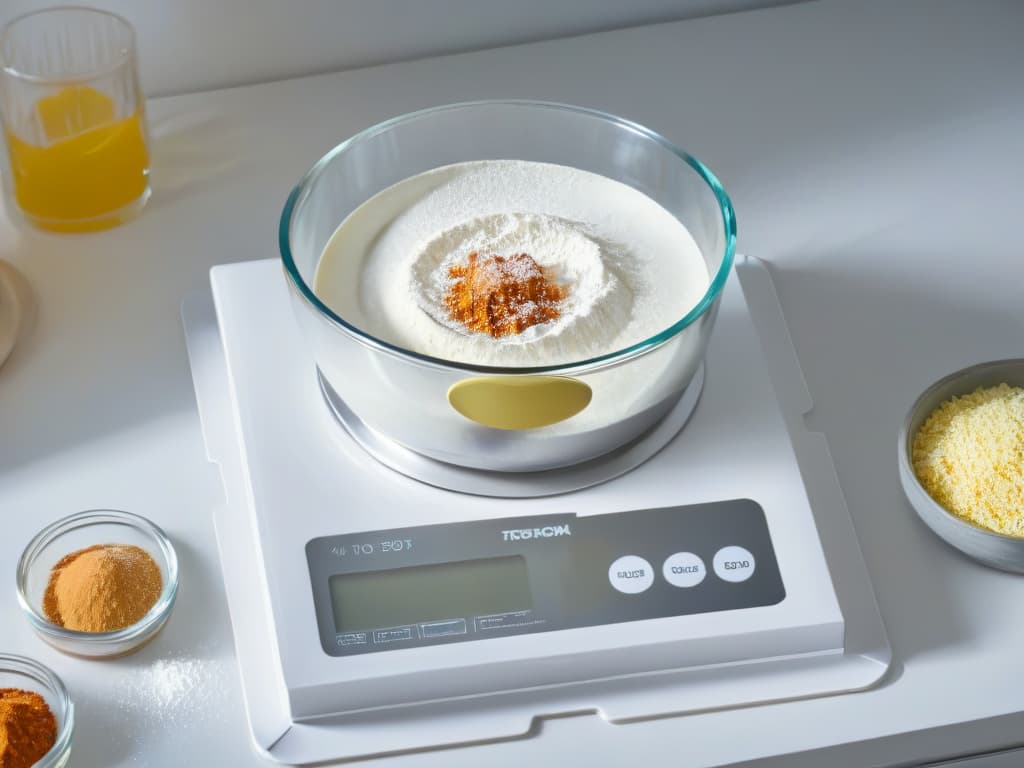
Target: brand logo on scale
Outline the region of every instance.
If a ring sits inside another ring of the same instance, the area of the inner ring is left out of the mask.
[[[570,525],[566,525],[548,526],[536,528],[532,528],[505,530],[501,532],[504,541],[515,541],[532,539],[537,538],[548,538],[566,536],[571,536]]]

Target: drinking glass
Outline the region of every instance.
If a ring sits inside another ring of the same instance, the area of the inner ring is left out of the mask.
[[[149,197],[149,148],[143,98],[138,80],[134,29],[125,19],[113,14],[80,6],[40,10],[16,18],[0,31],[0,115],[9,158],[10,185],[14,200],[28,221],[39,228],[64,232],[92,231],[118,225],[140,211]]]

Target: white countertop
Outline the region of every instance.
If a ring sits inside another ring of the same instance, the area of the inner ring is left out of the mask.
[[[152,101],[155,197],[141,218],[118,230],[81,237],[52,236],[0,221],[0,256],[20,269],[37,293],[36,327],[0,371],[0,563],[10,579],[24,543],[45,523],[81,508],[112,507],[143,513],[165,528],[177,543],[183,574],[177,611],[157,641],[124,660],[92,662],[61,656],[35,638],[16,605],[13,583],[0,592],[0,650],[31,655],[62,675],[78,705],[74,766],[266,765],[250,748],[209,512],[220,496],[215,469],[206,462],[178,314],[182,297],[205,284],[210,265],[275,255],[279,211],[292,184],[322,153],[344,138],[382,118],[439,103],[500,96],[558,100],[607,110],[649,125],[705,161],[721,178],[737,207],[741,250],[769,260],[816,407],[809,424],[827,434],[897,660],[883,686],[866,693],[619,726],[586,715],[542,722],[531,739],[381,760],[395,766],[654,763],[708,767],[757,760],[757,768],[887,765],[988,749],[1024,740],[1024,578],[986,570],[946,547],[915,519],[899,488],[895,461],[897,428],[916,393],[941,374],[975,361],[1022,355],[1024,249],[1013,235],[1024,205],[1019,179],[1024,168],[1024,7],[1014,2],[820,2]]]

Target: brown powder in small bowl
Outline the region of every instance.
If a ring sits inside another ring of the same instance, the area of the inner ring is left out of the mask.
[[[163,586],[159,567],[150,554],[143,549],[133,545],[113,544],[92,546],[69,554],[53,565],[43,601],[43,611],[50,622],[68,629],[85,632],[107,632],[122,629],[139,621],[159,599]]]
[[[44,698],[36,692],[13,688],[0,688],[0,768],[31,768],[51,749],[56,740],[57,725],[56,720]]]

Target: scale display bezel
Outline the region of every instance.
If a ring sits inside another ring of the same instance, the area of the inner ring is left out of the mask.
[[[604,625],[775,605],[786,596],[762,507],[750,499],[737,500],[640,510],[584,517],[568,514],[477,520],[320,537],[308,541],[306,552],[321,647],[329,656],[346,656],[563,630],[576,630]],[[431,600],[443,605],[445,597],[423,592],[424,607],[405,622],[387,621],[378,626],[338,626],[345,607],[338,605],[330,585],[345,576],[381,574],[385,579],[405,569],[506,559],[522,557],[529,583],[530,605],[494,604],[493,610],[470,614],[428,609]]]

